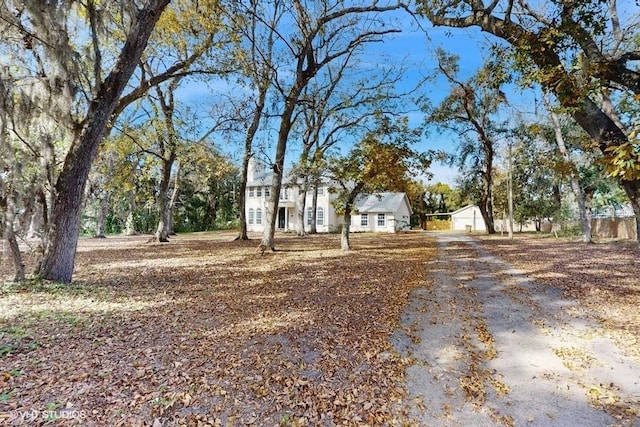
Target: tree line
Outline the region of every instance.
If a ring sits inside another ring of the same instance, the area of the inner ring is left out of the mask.
[[[555,167],[568,177],[579,201],[588,196],[575,154],[589,153],[594,177],[612,177],[624,191],[640,221],[640,157],[634,125],[638,94],[637,13],[619,15],[616,0],[553,1],[545,9],[535,2],[479,1],[362,2],[283,0],[163,0],[98,2],[7,0],[0,5],[2,60],[0,91],[1,202],[4,238],[12,252],[18,280],[25,276],[16,237],[29,232],[41,236],[43,253],[37,274],[44,279],[68,282],[72,279],[77,241],[89,213],[95,221],[95,234],[155,228],[155,239],[165,242],[176,224],[185,229],[233,224],[236,208],[240,239],[247,239],[244,205],[248,161],[256,155],[268,160],[273,178],[262,245],[273,250],[278,197],[284,182],[285,159],[294,144],[299,149],[292,176],[308,190],[326,176],[340,183],[340,211],[349,213],[357,192],[416,187],[411,178],[423,173],[433,160],[447,158],[465,172],[464,193],[478,202],[489,231],[493,231],[495,157],[499,141],[511,141],[517,157],[527,159],[527,151],[552,135],[562,159]],[[361,54],[368,48],[402,32],[409,19],[429,32],[429,24],[458,28],[475,26],[496,37],[483,66],[473,78],[460,77],[456,58],[442,49],[434,53],[437,72],[451,87],[450,95],[439,105],[422,104],[426,127],[413,129],[405,118],[414,99],[428,91],[429,79],[409,88],[401,84],[404,64],[391,61],[368,65]],[[510,103],[504,92],[505,84],[544,91],[548,123],[499,120],[499,110]],[[455,155],[417,151],[414,145],[425,128],[452,129],[460,142]],[[523,186],[538,187],[543,177],[532,175],[537,165],[513,173],[521,194],[534,194]],[[195,87],[212,101],[194,111],[183,101]],[[240,165],[237,169],[220,148],[239,140]],[[536,200],[523,201],[517,205],[542,206]],[[337,149],[347,141],[353,147],[342,152]],[[347,226],[342,245],[348,247]],[[118,204],[120,215],[109,215]]]

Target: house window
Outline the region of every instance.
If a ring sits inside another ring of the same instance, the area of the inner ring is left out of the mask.
[[[307,210],[307,225],[312,225],[313,208],[312,207],[308,207]]]
[[[262,195],[262,187],[257,187],[256,190],[256,195],[257,197],[261,197]]]
[[[248,222],[251,226],[254,222],[254,210],[255,209],[251,208],[248,213]]]
[[[280,200],[288,200],[288,190],[286,189],[282,189],[280,193]]]
[[[324,187],[321,185],[317,187],[317,191],[318,195],[323,195],[324,193]]]
[[[369,225],[368,222],[369,217],[368,214],[361,214],[361,226],[366,227]]]
[[[258,225],[261,225],[262,223],[262,211],[259,207],[256,211],[255,223]]]
[[[270,187],[266,186],[264,189],[264,193],[265,197],[270,197]]]
[[[318,207],[317,209],[316,216],[316,224],[321,226],[324,225],[324,211],[322,207]]]
[[[254,187],[249,187],[249,197],[254,197]]]
[[[385,226],[386,222],[385,214],[383,213],[379,213],[377,217],[377,225],[383,227]]]

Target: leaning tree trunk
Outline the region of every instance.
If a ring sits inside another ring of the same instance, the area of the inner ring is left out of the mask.
[[[87,121],[78,138],[75,139],[65,159],[63,167],[55,186],[56,196],[53,208],[49,240],[39,272],[40,276],[45,279],[67,283],[71,282],[74,268],[76,250],[80,231],[82,199],[90,169],[107,126],[126,85],[133,73],[144,50],[152,31],[162,12],[171,0],[149,0],[139,13],[122,49],[119,57],[110,74],[100,85],[97,93],[90,105],[87,115]]]
[[[180,164],[179,160],[176,164],[175,172],[174,185],[171,196],[169,200],[168,213],[168,226],[170,235],[175,235],[174,218],[174,213],[178,195],[179,194]]]
[[[575,196],[578,206],[579,220],[583,237],[583,242],[588,243],[592,243],[592,233],[590,221],[587,213],[587,209],[585,201],[585,195],[579,182],[578,177],[569,153],[566,147],[559,120],[556,114],[552,112],[550,114],[555,136],[556,143],[559,151],[563,159],[571,168],[569,177],[572,190]]]
[[[281,122],[278,135],[271,187],[270,197],[266,206],[266,218],[261,245],[263,247],[271,250],[275,250],[275,235],[278,203],[282,186],[284,162],[289,134],[291,130],[293,122],[292,120],[297,100],[302,89],[303,82],[298,81],[292,89],[285,103],[285,107],[281,118]]]
[[[238,195],[239,230],[238,240],[249,240],[247,230],[246,207],[246,192],[248,176],[248,167],[252,154],[253,141],[258,130],[260,124],[262,113],[264,109],[267,89],[261,86],[253,118],[245,136],[244,146],[244,150]]]

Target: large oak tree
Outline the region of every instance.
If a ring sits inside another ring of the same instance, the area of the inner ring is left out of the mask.
[[[312,79],[324,68],[335,61],[350,55],[368,43],[382,41],[385,35],[401,31],[388,24],[384,17],[384,13],[403,8],[402,4],[374,1],[364,5],[353,5],[333,0],[312,1],[292,0],[290,21],[288,26],[289,34],[278,30],[279,42],[285,46],[282,55],[290,60],[293,65],[292,69],[274,68],[274,84],[279,96],[280,110],[278,114],[279,120],[270,196],[266,208],[266,221],[261,246],[275,250],[274,236],[275,234],[278,202],[283,181],[283,172],[288,140],[296,118],[295,113],[300,103],[302,93]]]
[[[80,226],[81,212],[85,186],[92,162],[96,156],[100,142],[118,107],[123,93],[136,67],[154,27],[170,0],[148,0],[140,8],[133,2],[123,1],[107,5],[91,0],[83,4],[71,1],[44,2],[37,0],[24,0],[19,2],[5,1],[0,6],[5,40],[21,40],[23,51],[11,50],[12,65],[3,69],[4,77],[14,82],[31,83],[37,98],[22,94],[24,100],[32,102],[32,109],[16,109],[22,117],[14,117],[14,122],[20,120],[30,121],[31,116],[40,114],[47,117],[49,126],[38,130],[43,137],[57,129],[61,129],[57,134],[69,139],[69,146],[53,192],[53,204],[48,240],[39,273],[43,278],[64,282],[71,281]],[[119,44],[115,56],[108,55],[105,46],[110,26],[105,24],[114,18],[127,29]],[[28,136],[19,126],[13,126],[13,133]]]
[[[419,0],[418,13],[427,17],[434,25],[460,28],[477,27],[497,37],[513,49],[524,71],[547,91],[555,96],[559,103],[590,136],[602,153],[605,161],[614,164],[613,170],[631,165],[628,171],[618,171],[619,182],[629,198],[636,216],[636,228],[640,236],[640,179],[637,166],[640,162],[637,143],[629,140],[630,131],[622,124],[620,111],[612,101],[612,91],[618,96],[628,94],[640,96],[640,72],[631,64],[640,58],[634,36],[637,32],[637,17],[632,14],[619,16],[617,0],[557,0],[546,2],[503,0],[445,0]],[[620,158],[625,158],[627,162],[614,163]]]

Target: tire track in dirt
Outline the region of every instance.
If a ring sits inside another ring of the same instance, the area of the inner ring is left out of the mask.
[[[414,292],[402,319],[402,329],[394,333],[394,345],[404,355],[416,360],[407,370],[408,413],[417,425],[474,426],[514,425],[519,426],[573,426],[640,425],[640,366],[618,350],[614,343],[594,334],[596,326],[581,318],[569,316],[565,311],[576,304],[564,298],[558,289],[539,286],[521,275],[506,263],[484,252],[469,235],[438,233],[438,258],[428,265],[427,286]]]

